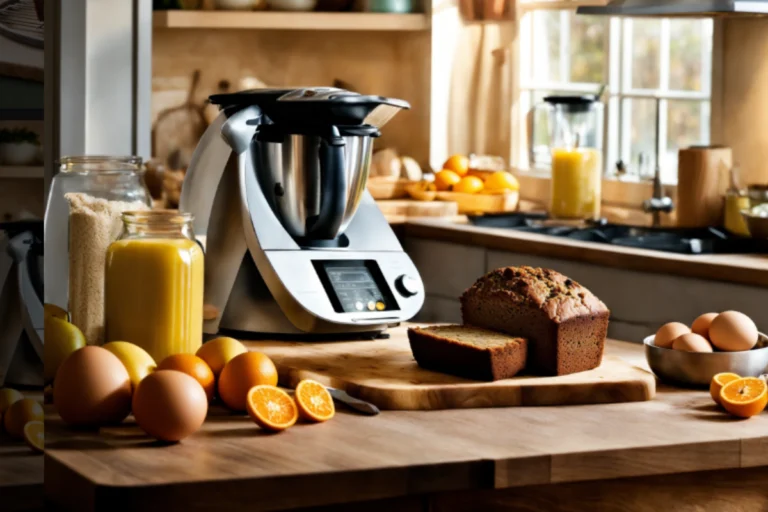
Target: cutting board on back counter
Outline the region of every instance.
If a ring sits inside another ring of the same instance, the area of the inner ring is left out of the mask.
[[[404,326],[389,330],[390,339],[335,342],[301,342],[269,341],[245,342],[250,349],[264,352],[275,362],[283,386],[293,388],[301,379],[310,378],[329,386],[345,390],[352,396],[368,401],[385,410],[427,410],[518,406],[543,406],[612,403],[643,401],[651,400],[655,394],[655,379],[653,375],[617,357],[605,356],[601,366],[595,370],[559,377],[522,376],[494,382],[473,381],[419,368],[412,355]]]
[[[404,199],[398,200],[379,200],[375,202],[386,218],[394,217],[399,218],[438,217],[454,217],[458,215],[459,210],[457,202],[445,201],[423,201]]]

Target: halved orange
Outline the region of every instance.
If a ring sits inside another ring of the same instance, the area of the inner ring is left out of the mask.
[[[262,428],[274,431],[282,431],[294,425],[298,418],[298,410],[294,399],[284,391],[276,387],[268,385],[258,385],[251,388],[248,393],[246,403],[247,410],[252,419]]]
[[[33,451],[40,452],[44,452],[44,425],[43,421],[31,421],[24,424],[23,431],[24,439]]]
[[[299,412],[302,418],[308,420],[318,422],[323,422],[332,418],[335,413],[335,408],[333,400],[327,389],[321,384],[313,380],[306,379],[299,382],[295,390],[295,397]]]
[[[720,401],[724,408],[730,413],[738,417],[747,418],[757,415],[764,411],[768,405],[768,385],[763,379],[752,377],[748,377],[735,380],[723,386],[720,392]]]
[[[710,386],[710,394],[714,401],[719,405],[721,405],[720,396],[720,392],[725,385],[736,380],[741,378],[741,376],[737,374],[733,373],[719,373],[713,377]]]

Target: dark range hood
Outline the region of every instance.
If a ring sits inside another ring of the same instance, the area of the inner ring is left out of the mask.
[[[671,16],[705,17],[710,16],[768,16],[768,0],[625,0],[611,0],[604,6],[588,6],[578,7],[577,14],[624,16]]]

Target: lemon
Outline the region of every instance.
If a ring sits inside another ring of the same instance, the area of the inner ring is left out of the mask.
[[[474,194],[482,191],[484,187],[483,181],[479,178],[475,176],[466,176],[459,181],[453,188],[454,192]]]
[[[518,191],[520,187],[518,180],[511,173],[504,171],[499,171],[494,173],[485,180],[485,189],[489,191]]]
[[[217,378],[226,364],[235,357],[248,351],[242,343],[235,339],[227,337],[221,337],[204,343],[196,353],[196,355],[205,361],[209,366]]]
[[[52,317],[67,321],[70,321],[69,316],[67,311],[60,307],[53,304],[49,304],[45,303],[44,306],[44,318]]]
[[[139,382],[156,368],[156,363],[149,353],[137,345],[128,342],[118,341],[106,343],[103,347],[118,357],[125,367],[129,374],[133,389],[135,389]]]
[[[0,391],[0,414],[4,414],[11,405],[16,402],[24,398],[22,394],[18,391],[14,389],[10,388],[2,388]]]
[[[80,330],[74,325],[57,317],[47,316],[44,322],[45,329],[44,358],[44,375],[46,382],[53,380],[60,365],[70,354],[86,345],[86,341],[84,336]]]
[[[37,401],[30,399],[23,399],[13,403],[4,414],[4,424],[7,432],[11,437],[22,440],[24,427],[29,421],[43,421],[44,417],[44,412],[42,407]]]

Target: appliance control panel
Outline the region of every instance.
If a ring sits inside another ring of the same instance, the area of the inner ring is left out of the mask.
[[[399,306],[378,265],[375,260],[313,260],[312,262],[323,286],[334,308],[337,313],[354,313],[365,312],[398,311]]]
[[[268,251],[264,252],[277,280],[269,285],[272,294],[283,310],[295,315],[299,321],[306,320],[309,328],[318,320],[344,326],[383,325],[405,321],[416,315],[423,304],[425,295],[418,271],[406,253],[401,251],[347,251],[314,249],[295,251]]]

